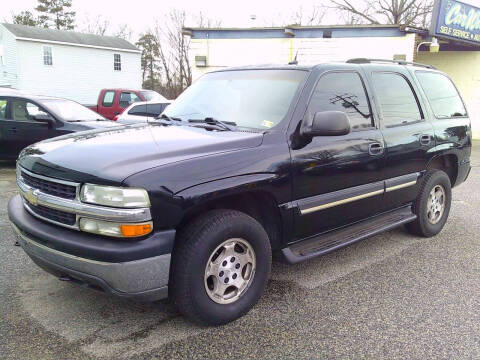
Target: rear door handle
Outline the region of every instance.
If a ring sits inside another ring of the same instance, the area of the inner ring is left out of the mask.
[[[421,135],[420,139],[420,143],[423,145],[429,145],[431,141],[431,136],[429,135]]]
[[[11,128],[10,127],[9,131],[15,133],[17,133],[17,128],[15,127]]]
[[[371,143],[373,144],[369,144],[369,154],[373,156],[379,155],[382,154],[384,149],[383,144],[379,143]]]

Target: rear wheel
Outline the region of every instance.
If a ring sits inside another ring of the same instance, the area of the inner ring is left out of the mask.
[[[180,231],[172,257],[171,276],[171,293],[173,301],[180,312],[189,318],[201,324],[216,325],[227,323],[247,313],[259,299],[267,283],[271,265],[271,251],[268,237],[264,229],[256,220],[241,212],[230,210],[214,210],[199,217]]]
[[[451,203],[451,185],[450,180],[447,174],[439,169],[432,171],[428,171],[424,177],[421,187],[420,193],[414,203],[413,209],[418,218],[414,222],[407,224],[407,228],[412,234],[428,237],[434,236],[440,232],[445,224],[449,214]]]

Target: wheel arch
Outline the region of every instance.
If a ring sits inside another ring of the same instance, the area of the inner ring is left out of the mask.
[[[456,184],[458,173],[458,156],[453,153],[445,153],[437,155],[431,159],[427,165],[427,170],[441,170],[445,172],[449,176],[452,188]]]
[[[250,176],[243,176],[221,180],[210,183],[195,186],[180,192],[175,195],[181,196],[188,205],[185,209],[183,216],[176,229],[179,229],[183,227],[199,215],[211,210],[222,209],[235,210],[243,212],[257,220],[264,228],[268,235],[273,250],[281,248],[283,241],[285,221],[289,221],[280,209],[279,204],[278,191],[269,184],[276,178],[275,174],[257,174]],[[228,183],[229,187],[223,187]]]

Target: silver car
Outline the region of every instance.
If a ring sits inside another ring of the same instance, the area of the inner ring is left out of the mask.
[[[132,124],[144,122],[148,122],[161,114],[172,101],[170,100],[154,100],[152,101],[140,102],[136,102],[132,104],[124,110],[122,114],[118,115],[116,121],[122,124]]]

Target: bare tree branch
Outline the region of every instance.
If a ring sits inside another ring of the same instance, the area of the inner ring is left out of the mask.
[[[352,5],[349,1],[345,0],[339,1],[331,0],[331,1],[339,10],[351,13],[355,15],[357,15],[365,19],[371,23],[372,24],[379,24],[379,23],[373,16],[369,15],[368,8],[363,11],[357,10],[357,8]]]
[[[419,26],[428,27],[428,16],[431,12],[433,7],[433,0],[378,0],[374,1],[364,0],[357,0],[355,3],[351,0],[330,0],[331,4],[340,12],[349,16],[348,23],[354,23],[357,19],[361,19],[371,24],[380,24],[384,23],[391,24],[417,25]]]

